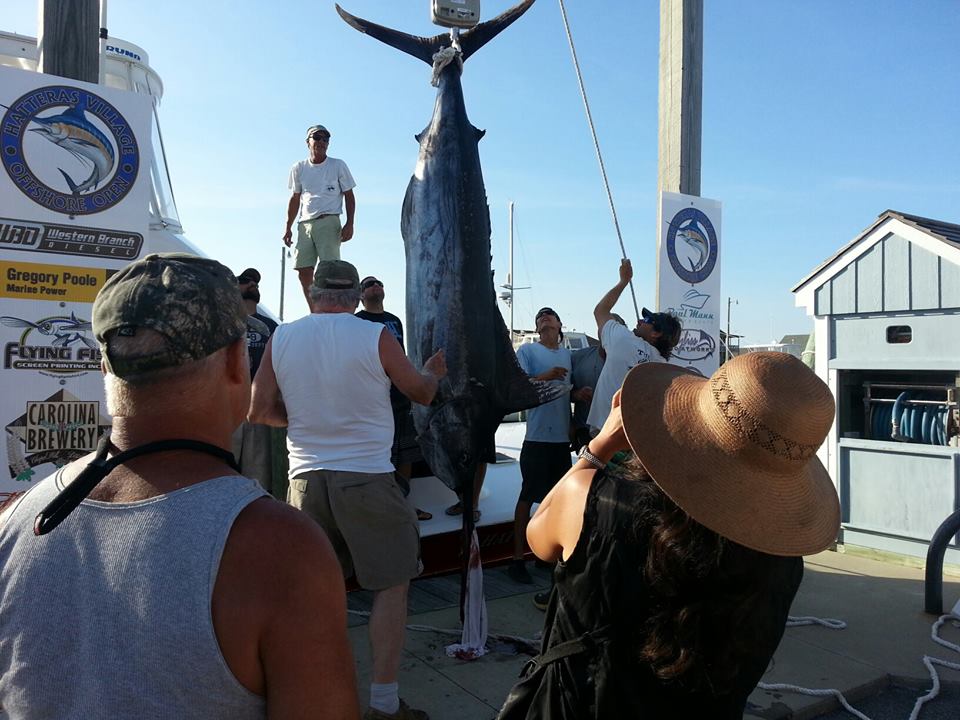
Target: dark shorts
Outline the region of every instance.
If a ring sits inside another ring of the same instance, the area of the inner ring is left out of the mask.
[[[391,463],[396,467],[402,464],[412,464],[423,459],[418,443],[409,403],[403,407],[394,409],[394,425],[395,429],[391,454]]]
[[[520,466],[522,477],[522,483],[519,500],[534,503],[540,503],[549,491],[566,473],[572,466],[570,447],[569,443],[553,443],[533,441],[523,441],[520,457]]]

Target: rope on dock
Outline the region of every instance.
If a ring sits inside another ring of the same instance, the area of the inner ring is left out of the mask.
[[[834,696],[845,710],[861,720],[872,720],[868,716],[851,706],[841,692],[836,689],[813,689],[785,683],[761,683],[756,686],[761,690],[793,692],[800,694],[817,697]],[[956,670],[960,670],[960,663],[945,660],[926,655],[921,659],[930,674],[932,685],[930,691],[917,699],[908,720],[917,720],[922,707],[927,702],[937,697],[941,686],[939,675],[935,666]],[[931,638],[934,642],[955,652],[960,653],[960,646],[944,639],[939,636],[939,629],[948,621],[953,621],[954,626],[960,627],[960,612],[955,608],[952,612],[941,616],[931,627]],[[821,625],[830,629],[846,629],[846,623],[840,620],[815,618],[810,616],[798,617],[790,616],[786,624],[787,627],[810,625]],[[960,601],[956,606],[960,609]]]

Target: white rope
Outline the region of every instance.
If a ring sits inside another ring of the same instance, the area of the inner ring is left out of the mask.
[[[606,171],[600,148],[587,97],[563,0],[558,0],[576,74],[579,87],[594,145],[614,225],[620,246],[622,256],[625,260],[627,256]],[[632,280],[630,284],[630,292],[638,322],[640,317]]]
[[[439,84],[439,79],[442,72],[454,59],[458,60],[460,72],[462,73],[463,64],[459,49],[455,47],[442,47],[438,52],[433,55],[433,68],[431,81],[431,85],[436,88]]]
[[[872,720],[869,717],[851,706],[840,691],[836,689],[813,689],[785,683],[758,683],[758,689],[770,691],[787,691],[814,697],[835,696],[845,710],[861,720]],[[930,691],[917,699],[908,720],[917,720],[922,707],[927,702],[938,696],[941,684],[939,676],[934,666],[938,666],[960,671],[960,664],[925,655],[921,660],[929,673],[932,684]],[[809,616],[799,617],[791,617],[787,619],[786,627],[794,627],[808,625],[821,625],[830,629],[846,629],[846,622],[833,619],[821,619]],[[931,639],[936,643],[960,654],[960,646],[939,637],[939,629],[947,620],[960,621],[960,616],[951,613],[940,617],[931,627]]]

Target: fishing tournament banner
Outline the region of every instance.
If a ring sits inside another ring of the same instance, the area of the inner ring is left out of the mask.
[[[93,299],[108,277],[143,253],[150,220],[152,145],[152,97],[25,70],[0,67],[0,343],[4,362],[0,368],[0,424],[5,438],[0,448],[0,502],[11,493],[23,491],[61,465],[92,451],[109,421],[104,403],[99,351],[90,322]]]
[[[721,202],[699,197],[661,191],[660,204],[660,230],[658,238],[657,310],[674,312],[680,320],[683,328],[680,340],[673,353],[672,363],[696,369],[705,376],[710,376],[719,366],[719,340],[721,303],[720,292],[720,252]]]

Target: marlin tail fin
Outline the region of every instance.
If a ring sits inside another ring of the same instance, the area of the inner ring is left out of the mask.
[[[359,31],[424,61],[429,65],[433,65],[433,57],[441,48],[450,44],[449,34],[442,34],[430,37],[415,36],[382,26],[352,15],[337,4],[335,8],[344,21]],[[535,0],[524,0],[520,4],[489,21],[481,23],[458,36],[464,61],[526,12]]]

